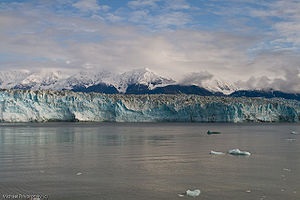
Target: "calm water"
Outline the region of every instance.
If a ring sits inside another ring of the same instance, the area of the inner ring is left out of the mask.
[[[291,131],[300,131],[300,124],[225,124],[151,123],[132,124],[122,123],[48,123],[44,124],[0,124],[0,191],[2,200],[4,195],[15,194],[35,194],[46,195],[52,200],[78,200],[89,199],[136,200],[187,199],[176,195],[190,189],[201,189],[201,195],[195,199],[218,200],[284,200],[300,200],[300,135],[291,135]],[[233,148],[250,151],[252,155],[248,157],[225,155],[209,155],[210,150],[226,152]],[[207,135],[206,130],[221,131],[221,135]]]

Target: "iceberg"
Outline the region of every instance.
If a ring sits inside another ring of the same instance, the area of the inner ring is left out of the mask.
[[[210,154],[215,155],[224,155],[224,153],[222,152],[214,151],[210,151]]]
[[[66,91],[53,91],[41,90],[37,91],[27,90],[0,90],[0,122],[36,122],[59,121],[85,121],[102,122],[106,121],[111,122],[250,122],[299,122],[300,116],[300,102],[293,100],[234,97],[223,97],[209,96],[187,95],[182,94],[178,95],[168,95],[164,94],[148,95],[100,94],[102,93],[85,93]]]
[[[251,155],[251,153],[246,151],[242,151],[238,149],[231,149],[233,150],[229,150],[228,153],[232,155],[236,155],[249,156]]]
[[[199,189],[191,190],[188,189],[186,192],[179,194],[177,195],[181,197],[187,196],[194,197],[195,197],[199,196],[201,192]]]

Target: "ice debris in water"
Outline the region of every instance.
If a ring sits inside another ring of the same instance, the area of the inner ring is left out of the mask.
[[[82,174],[83,173],[79,172],[76,174],[77,176],[82,175]]]
[[[222,152],[214,151],[210,151],[210,154],[215,155],[224,155],[224,153]]]
[[[196,197],[200,195],[201,191],[199,189],[191,190],[188,189],[185,193],[178,194],[178,196],[182,197],[185,196]]]
[[[251,154],[251,153],[246,151],[242,151],[238,149],[231,149],[233,150],[229,150],[228,153],[232,155],[239,155],[250,156]]]
[[[287,138],[286,141],[292,142],[297,140],[293,138],[292,138]]]
[[[291,172],[291,169],[285,168],[283,168],[283,171]]]

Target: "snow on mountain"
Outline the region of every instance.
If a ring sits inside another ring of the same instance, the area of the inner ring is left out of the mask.
[[[198,73],[193,73],[186,75],[183,79],[178,82],[181,85],[195,85],[199,87],[201,87],[208,90],[212,92],[220,92],[227,95],[238,90],[238,87],[232,82],[223,80],[222,78],[218,77],[215,76],[207,72],[196,72]]]
[[[26,88],[35,90],[42,89],[55,89],[55,84],[67,77],[66,76],[62,71],[52,71],[43,70],[35,72],[34,72],[30,74],[25,78],[18,84],[14,87],[19,88]]]
[[[111,85],[115,86],[118,91],[122,93],[125,93],[127,88],[129,85],[138,84],[144,85],[148,86],[149,89],[153,89],[156,87],[163,86],[175,83],[175,81],[171,79],[165,78],[156,74],[148,69],[149,68],[145,68],[143,69],[138,69],[126,72],[121,74],[114,77],[114,83]]]
[[[100,83],[104,83],[108,85],[111,85],[111,83],[113,80],[114,74],[110,73],[112,72],[105,71],[101,71],[88,70],[84,71],[81,71],[72,75],[61,81],[57,84],[56,88],[59,89],[66,89],[70,90],[74,88],[75,87],[82,86],[86,88]]]
[[[139,69],[126,72],[121,74],[113,73],[106,71],[102,71],[88,70],[71,73],[67,73],[63,71],[52,70],[43,70],[31,72],[27,71],[8,71],[0,73],[0,87],[7,89],[13,88],[20,89],[31,89],[35,90],[44,89],[62,90],[64,89],[71,90],[77,87],[82,87],[87,88],[99,84],[105,84],[109,86],[113,86],[121,93],[125,93],[128,86],[130,85],[139,84],[148,86],[149,89],[154,89],[155,87],[164,86],[170,84],[175,83],[175,81],[158,75],[146,68],[144,69]]]
[[[25,70],[21,70],[17,71],[15,70],[13,71],[0,71],[0,84],[1,88],[6,89],[12,88],[17,84],[24,80],[30,73],[29,71]]]
[[[214,78],[212,79],[206,80],[202,82],[202,87],[208,89],[209,91],[216,92],[220,92],[224,94],[228,95],[240,89],[235,85],[235,84],[228,81],[225,81],[220,78]]]

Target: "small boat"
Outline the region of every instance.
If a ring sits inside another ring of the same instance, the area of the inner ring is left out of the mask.
[[[291,131],[291,134],[295,134],[295,135],[299,134],[299,133],[295,131]]]
[[[208,135],[215,134],[221,134],[221,132],[213,131],[209,131],[208,129],[207,133]]]

